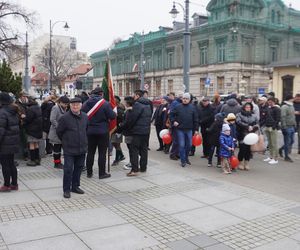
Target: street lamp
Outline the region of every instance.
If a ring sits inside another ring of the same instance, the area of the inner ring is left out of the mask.
[[[52,24],[52,22],[50,19],[50,36],[49,53],[49,68],[50,78],[48,80],[48,90],[49,92],[52,88],[53,82],[53,71],[52,54],[52,44],[53,30],[54,26],[58,23],[64,23],[66,24],[62,27],[67,31],[69,28],[69,27],[66,21],[57,21]]]
[[[185,92],[189,92],[189,80],[190,60],[190,33],[191,35],[189,28],[189,5],[190,1],[189,0],[185,0],[185,7],[181,4],[177,2],[173,2],[173,7],[171,11],[169,12],[172,16],[173,18],[177,18],[176,17],[179,12],[176,8],[176,4],[180,6],[183,10],[184,13],[185,30],[183,34],[184,39],[184,43],[183,47],[184,51],[183,66],[183,83],[185,87]]]

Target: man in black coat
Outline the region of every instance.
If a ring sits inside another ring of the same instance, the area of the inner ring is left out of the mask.
[[[84,165],[85,159],[85,155],[87,151],[87,135],[86,133],[88,124],[88,120],[87,115],[83,112],[81,112],[82,103],[80,98],[77,97],[70,100],[70,110],[61,117],[58,123],[57,131],[56,131],[59,138],[62,142],[62,145],[64,153],[64,169],[63,186],[64,198],[71,198],[70,191],[80,194],[85,192],[79,188],[80,184],[80,178],[82,169]]]
[[[204,97],[200,103],[198,111],[199,117],[199,124],[201,128],[201,132],[203,140],[203,156],[200,158],[208,158],[210,153],[210,148],[209,141],[208,137],[209,137],[207,130],[212,124],[214,121],[214,110],[210,103],[210,102],[209,98],[205,97]]]
[[[132,169],[126,176],[136,176],[139,170],[139,162],[140,164],[140,172],[146,172],[147,168],[148,156],[148,143],[150,132],[152,111],[151,110],[151,104],[149,100],[143,97],[143,91],[139,90],[135,90],[134,96],[135,102],[132,109],[130,123],[129,121],[127,132],[128,134],[132,135]],[[140,161],[138,160],[140,155]]]
[[[17,171],[16,167],[14,163],[14,154],[18,152],[20,139],[19,132],[19,120],[17,110],[17,106],[12,105],[13,101],[9,94],[3,91],[0,95],[0,162],[2,166],[2,171],[4,179],[4,185],[0,188],[0,192],[7,192],[13,190],[18,190],[17,175]]]
[[[108,178],[112,175],[106,173],[106,155],[109,144],[109,121],[116,118],[116,113],[112,109],[111,105],[106,101],[101,96],[103,92],[100,87],[96,87],[93,91],[93,95],[83,104],[82,111],[88,114],[88,120],[89,118],[87,134],[88,138],[88,151],[86,163],[87,171],[87,177],[92,178],[93,172],[94,157],[97,147],[98,149],[98,159],[99,175],[99,179]]]

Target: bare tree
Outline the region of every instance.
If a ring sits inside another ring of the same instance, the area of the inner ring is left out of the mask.
[[[18,21],[19,22],[26,24],[27,28],[33,28],[36,22],[36,16],[35,12],[30,12],[21,6],[17,4],[11,3],[8,1],[0,1],[0,52],[2,55],[7,53],[8,50],[18,50],[21,48],[17,44],[19,37],[20,32],[16,25]]]
[[[64,44],[56,40],[55,39],[52,43],[52,63],[53,75],[53,79],[56,84],[60,82],[69,72],[75,65],[77,62],[77,52],[64,45]],[[39,71],[49,72],[50,70],[49,59],[49,44],[47,44],[40,53],[36,56],[35,60],[36,62],[38,72]]]

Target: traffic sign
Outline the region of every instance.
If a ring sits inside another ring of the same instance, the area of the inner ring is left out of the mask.
[[[211,82],[211,79],[208,77],[207,76],[205,83],[205,87],[209,87]]]
[[[258,94],[262,94],[261,95],[265,94],[265,88],[258,88]]]

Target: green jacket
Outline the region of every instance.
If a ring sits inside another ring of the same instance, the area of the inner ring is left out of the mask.
[[[294,106],[293,108],[293,103],[286,102],[282,105],[281,110],[281,126],[284,130],[284,128],[296,126],[295,111]]]

